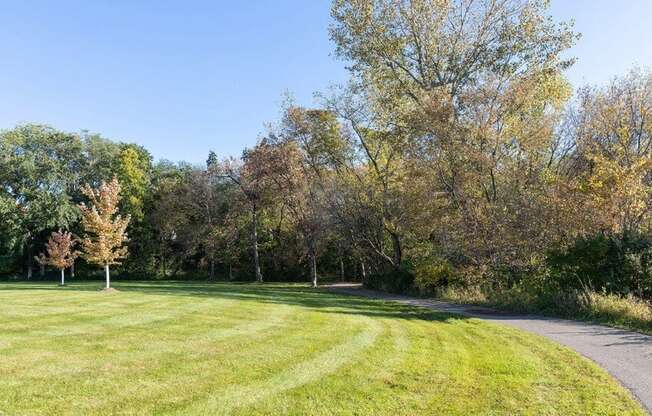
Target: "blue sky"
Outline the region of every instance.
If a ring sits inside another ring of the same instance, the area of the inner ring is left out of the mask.
[[[342,63],[334,58],[328,32],[330,2],[326,0],[178,1],[65,1],[27,1],[5,2],[0,15],[0,128],[10,128],[21,122],[39,122],[70,131],[89,130],[117,140],[133,141],[146,147],[158,158],[203,163],[210,148],[222,155],[238,155],[244,147],[254,144],[265,122],[276,120],[284,91],[290,91],[301,104],[311,105],[313,91],[324,90],[332,83],[343,82],[347,76]],[[552,0],[552,14],[557,19],[576,19],[576,29],[584,35],[571,53],[579,61],[567,74],[574,85],[605,82],[613,76],[624,73],[634,65],[652,68],[652,0]]]

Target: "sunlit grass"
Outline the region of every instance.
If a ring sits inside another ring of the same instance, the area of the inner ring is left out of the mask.
[[[549,414],[572,415],[597,414],[644,414],[630,396],[602,370],[571,351],[515,329],[379,301],[321,292],[297,285],[254,285],[179,283],[115,283],[120,292],[110,294],[98,292],[99,283],[84,283],[62,288],[47,284],[0,284],[0,414],[208,414],[286,414],[305,415],[356,414],[360,415],[471,414]]]

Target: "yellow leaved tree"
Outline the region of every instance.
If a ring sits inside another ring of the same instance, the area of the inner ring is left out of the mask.
[[[87,262],[103,266],[105,271],[106,283],[106,289],[110,289],[110,265],[116,265],[128,255],[128,248],[125,244],[128,240],[126,230],[130,220],[130,215],[124,218],[118,214],[118,205],[120,201],[120,185],[117,179],[113,178],[110,182],[102,182],[99,188],[95,189],[88,185],[82,186],[82,192],[89,199],[90,205],[83,203],[79,205],[82,216],[82,222],[85,232],[82,242],[82,255]]]
[[[579,92],[579,105],[574,116],[576,122],[574,126],[577,154],[574,160],[578,194],[584,197],[584,209],[598,231],[619,235],[631,231],[648,231],[652,221],[652,123],[649,118],[652,111],[652,73],[634,70],[626,76],[613,80],[608,88],[585,88]]]

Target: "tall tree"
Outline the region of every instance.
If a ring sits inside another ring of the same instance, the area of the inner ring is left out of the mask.
[[[245,199],[251,215],[251,238],[254,266],[255,277],[257,282],[262,283],[263,279],[260,265],[259,242],[258,232],[261,210],[261,206],[269,195],[269,190],[266,183],[268,179],[265,173],[266,167],[262,161],[266,158],[265,154],[268,149],[264,144],[259,144],[252,149],[246,150],[243,153],[242,161],[238,161],[232,158],[224,161],[218,166],[216,172],[232,181],[240,190]]]
[[[313,286],[317,287],[317,259],[325,232],[331,226],[327,212],[327,188],[331,180],[330,161],[339,151],[341,146],[339,124],[334,114],[323,110],[310,110],[290,105],[285,110],[276,144],[268,153],[270,157],[266,165],[270,167],[268,173],[276,186],[277,190],[283,197],[294,224],[304,243],[310,264],[310,279]]]
[[[118,214],[118,207],[120,200],[120,184],[115,177],[111,182],[102,182],[99,188],[95,189],[86,184],[81,190],[89,200],[90,206],[82,202],[79,206],[82,216],[82,222],[85,234],[82,240],[82,255],[87,262],[103,266],[105,271],[106,289],[110,289],[110,265],[120,264],[122,260],[128,255],[128,248],[125,244],[128,240],[126,230],[130,220],[129,216],[124,218]]]
[[[152,168],[151,161],[151,156],[148,151],[140,146],[129,144],[123,144],[117,159],[116,175],[121,187],[121,211],[130,215],[134,223],[141,222],[144,216],[144,209],[148,193],[150,189],[151,173]]]
[[[573,189],[574,201],[583,207],[583,215],[573,215],[578,231],[583,224],[584,231],[608,233],[614,235],[621,235],[639,230],[652,231],[652,122],[650,118],[652,111],[652,72],[634,70],[625,76],[614,79],[607,88],[587,87],[580,90],[576,104],[568,115],[567,132],[574,150],[564,162],[566,166],[567,182]]]
[[[209,269],[209,276],[211,280],[215,279],[215,264],[218,258],[219,235],[221,231],[222,211],[223,202],[219,187],[211,170],[195,169],[187,172],[185,179],[177,197],[184,203],[183,211],[188,218],[187,230],[191,232],[183,235],[188,250],[201,256],[202,262],[207,264]]]
[[[164,276],[179,270],[186,256],[187,250],[181,245],[180,236],[185,234],[181,231],[186,228],[189,221],[189,217],[186,212],[183,197],[180,193],[185,189],[184,183],[190,167],[185,166],[167,161],[161,161],[154,166],[152,184],[153,188],[151,201],[146,219],[149,228],[154,229],[152,244],[156,246],[153,257],[156,271]]]
[[[423,237],[447,252],[451,259],[473,269],[474,273],[514,266],[527,266],[546,238],[532,239],[534,224],[542,226],[541,201],[545,200],[546,156],[554,137],[554,122],[570,92],[561,72],[571,64],[573,59],[563,59],[563,52],[575,42],[576,35],[567,23],[554,23],[547,14],[548,0],[462,0],[450,1],[428,0],[407,1],[397,0],[335,0],[332,9],[334,21],[330,31],[339,55],[351,62],[353,97],[361,97],[362,108],[373,117],[364,117],[375,122],[367,130],[353,129],[363,135],[384,136],[380,141],[384,147],[394,138],[407,138],[400,154],[401,170],[416,178],[425,173],[430,177],[418,180],[438,196],[432,205],[439,207],[426,223],[430,225]],[[411,213],[422,215],[408,205],[397,210],[400,214],[387,224],[396,231],[407,227],[395,228],[396,219]],[[423,218],[408,218],[408,223],[423,222]],[[343,113],[359,117],[357,111]],[[513,247],[523,247],[517,253]]]
[[[343,141],[350,150],[342,154],[349,156],[334,158],[342,186],[347,182],[348,190],[360,192],[348,196],[356,196],[341,201],[357,206],[347,207],[349,215],[353,212],[359,212],[367,218],[364,227],[358,227],[361,223],[354,217],[348,217],[349,228],[355,229],[356,237],[371,249],[374,254],[392,267],[398,269],[402,267],[406,229],[405,207],[406,189],[411,178],[406,175],[408,154],[410,150],[407,129],[390,116],[402,109],[394,106],[384,110],[381,104],[383,100],[373,88],[361,90],[357,87],[352,87],[338,96],[326,100],[326,106],[330,112],[337,115],[349,129],[344,131]]]
[[[22,252],[25,262],[25,276],[31,278],[35,247],[42,241],[45,233],[57,227],[68,227],[77,220],[78,213],[71,198],[71,190],[77,181],[82,161],[82,143],[77,135],[64,133],[44,125],[25,124],[0,134],[0,209],[7,212],[6,218],[11,219],[11,228],[6,230],[19,233],[8,236],[12,246],[22,246]]]

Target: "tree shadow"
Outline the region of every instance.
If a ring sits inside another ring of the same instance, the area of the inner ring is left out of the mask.
[[[326,289],[314,288],[300,284],[272,283],[249,283],[150,281],[115,281],[112,285],[121,292],[163,296],[183,296],[203,298],[225,299],[268,304],[291,305],[331,314],[348,314],[379,318],[389,318],[407,320],[448,321],[468,319],[470,317],[443,312],[421,307],[401,304],[387,300],[376,299],[348,294],[336,293]],[[0,283],[0,293],[5,290],[87,291],[98,292],[102,287],[101,281],[86,282],[75,281],[64,287],[42,282]],[[119,293],[106,296],[119,296]]]
[[[335,293],[325,289],[315,289],[305,285],[268,283],[264,284],[250,283],[223,284],[219,283],[185,283],[167,282],[165,283],[146,283],[142,285],[127,285],[124,290],[132,292],[137,291],[147,294],[204,297],[256,302],[268,304],[282,304],[317,310],[322,313],[341,314],[352,314],[373,317],[415,320],[441,321],[467,319],[467,317],[393,302],[346,294]]]

